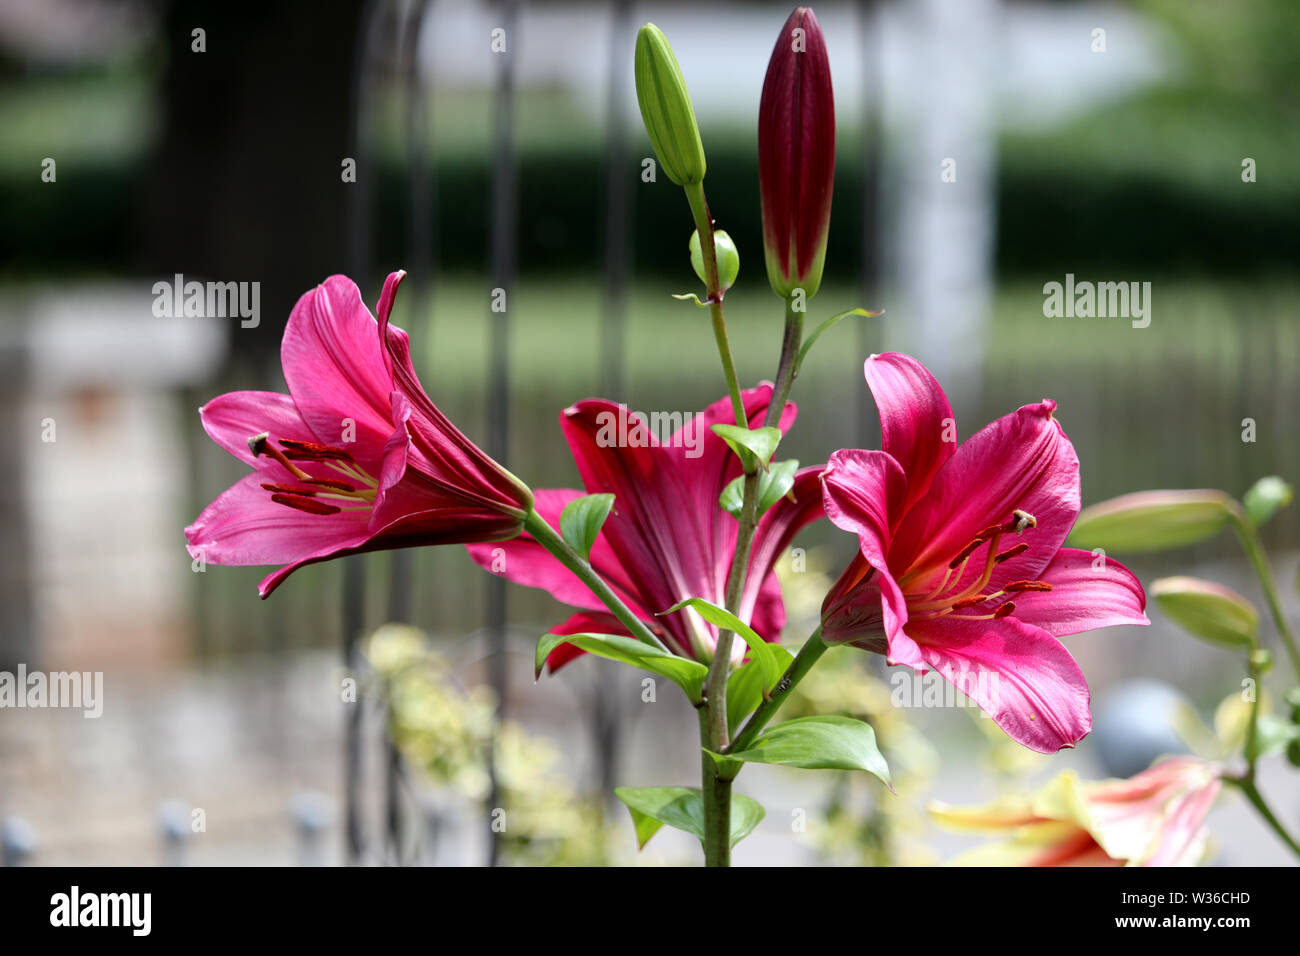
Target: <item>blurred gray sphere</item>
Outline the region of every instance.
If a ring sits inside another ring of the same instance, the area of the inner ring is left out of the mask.
[[[1106,774],[1115,777],[1129,777],[1147,768],[1158,756],[1174,753],[1187,753],[1187,747],[1175,729],[1178,712],[1189,705],[1177,690],[1164,683],[1147,678],[1122,682],[1105,692],[1095,704],[1092,737],[1098,757]]]

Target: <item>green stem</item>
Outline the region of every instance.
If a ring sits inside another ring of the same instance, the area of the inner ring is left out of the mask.
[[[780,362],[765,420],[765,427],[777,427],[797,372],[798,356],[802,342],[803,313],[793,309],[793,298],[786,298],[785,303],[785,329]]]
[[[1260,792],[1253,780],[1229,778],[1229,782],[1235,784],[1245,795],[1260,815],[1279,837],[1296,855],[1300,858],[1300,844],[1286,829],[1273,812]]]
[[[705,820],[704,850],[706,867],[730,867],[730,820],[731,780],[719,777],[713,758],[705,750],[710,748],[709,707],[705,706],[699,710],[700,716],[702,800]]]
[[[826,651],[828,646],[821,637],[821,628],[819,627],[808,639],[798,653],[770,696],[761,703],[734,738],[726,752],[739,752],[748,748],[780,708],[788,695]]]
[[[583,582],[637,639],[663,651],[671,653],[664,643],[642,622],[610,588],[586,559],[574,549],[534,510],[527,515],[524,524],[525,530]]]
[[[684,188],[701,242],[701,254],[704,266],[706,294],[711,315],[713,329],[731,400],[736,424],[742,427],[749,427],[730,345],[722,305],[723,294],[720,287],[712,220],[701,182],[684,186]],[[752,457],[747,454],[742,456],[747,472],[755,467]]]
[[[1300,648],[1282,610],[1275,582],[1256,530],[1239,510],[1233,510],[1233,525],[1243,549],[1255,572],[1265,594],[1276,627],[1287,650],[1295,675],[1300,679]]]

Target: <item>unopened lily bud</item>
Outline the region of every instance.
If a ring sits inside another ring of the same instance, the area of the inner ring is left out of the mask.
[[[1217,645],[1229,648],[1253,648],[1257,639],[1259,619],[1257,611],[1248,599],[1227,587],[1202,579],[1181,576],[1157,579],[1148,590],[1163,612],[1190,634]]]
[[[724,292],[735,283],[739,269],[739,256],[735,243],[725,230],[715,230],[714,241],[718,271],[719,291]],[[707,284],[699,231],[697,230],[692,234],[689,244],[691,263],[698,277]]]
[[[1240,509],[1230,496],[1219,490],[1159,490],[1128,494],[1085,508],[1079,515],[1069,539],[1073,546],[1088,549],[1102,548],[1108,551],[1133,552],[1157,551],[1192,544],[1217,534]]]
[[[698,126],[681,69],[666,37],[657,26],[647,23],[638,32],[635,53],[635,77],[637,96],[645,127],[663,170],[671,181],[682,186],[701,183],[705,175],[706,163]]]
[[[833,95],[829,63],[822,31],[810,7],[797,7],[787,20],[771,54],[761,97],[758,132],[760,187],[766,262],[770,285],[779,296],[788,297],[798,288],[807,296],[815,295],[822,277],[831,207],[835,158],[835,124]]]

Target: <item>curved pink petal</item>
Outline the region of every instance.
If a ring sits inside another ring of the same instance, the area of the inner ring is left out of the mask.
[[[261,487],[268,477],[255,471],[245,476],[212,501],[185,531],[189,553],[213,564],[238,566],[276,564],[294,561],[309,553],[330,552],[356,546],[367,539],[368,511],[343,510],[329,515],[310,515],[272,500],[270,493]]]
[[[615,505],[601,532],[628,577],[637,584],[641,606],[656,614],[692,596],[722,605],[729,561],[720,559],[720,543],[734,539],[734,527],[729,538],[722,530],[721,519],[731,520],[717,504],[718,486],[710,509],[700,510],[697,494],[688,493],[684,469],[667,467],[655,436],[637,425],[639,418],[629,419],[626,408],[603,400],[586,400],[563,411],[561,425],[588,493],[614,493]],[[659,618],[684,650],[701,654],[711,649],[716,632],[690,609]]]
[[[999,549],[1024,542],[1029,550],[997,566],[992,584],[1036,577],[1064,542],[1080,509],[1079,460],[1069,439],[1053,417],[1056,403],[1046,400],[997,419],[966,441],[937,473],[925,497],[925,506],[912,509],[894,535],[889,563],[899,572],[905,569],[922,580],[941,575],[951,560],[985,528],[1008,521],[1018,509],[1036,518],[1036,526],[1019,535],[1003,536]],[[962,583],[972,581],[982,570],[983,559],[971,560]]]
[[[222,394],[214,398],[199,409],[202,425],[214,442],[240,460],[254,467],[264,467],[270,459],[253,455],[248,442],[250,438],[268,432],[273,440],[283,439],[311,442],[317,441],[315,434],[304,421],[291,397],[282,393],[258,391],[241,391]]]
[[[378,325],[370,327],[373,334],[377,329],[380,361],[388,377],[391,391],[399,393],[410,406],[406,413],[411,441],[408,456],[411,466],[448,490],[471,494],[481,502],[490,502],[524,516],[532,502],[530,490],[462,433],[434,404],[419,381],[411,360],[408,334],[390,323],[392,304],[405,272],[399,271],[387,276],[378,306]]]
[[[882,449],[899,463],[907,477],[907,494],[898,518],[926,495],[937,472],[952,456],[957,447],[955,419],[945,393],[928,369],[914,358],[898,353],[872,355],[864,365],[865,376],[878,408],[882,432]]]
[[[1020,743],[1043,754],[1073,746],[1091,730],[1090,693],[1081,670],[1064,646],[1047,632],[1009,617],[996,620],[964,621],[953,615],[930,619],[915,619],[907,625],[908,634],[916,641],[925,660],[994,719],[1007,734]]]
[[[832,456],[821,476],[826,515],[833,524],[858,536],[860,560],[855,560],[828,594],[823,605],[823,638],[835,643],[883,637],[898,661],[912,663],[917,659],[902,631],[908,617],[904,597],[888,567],[891,519],[906,496],[906,479],[899,464],[885,452],[865,450],[840,450]]]
[[[1116,625],[1145,625],[1150,623],[1144,612],[1145,594],[1140,582],[1127,568],[1113,559],[1076,549],[1062,548],[1037,578],[1053,587],[1051,592],[1023,592],[1015,596],[1015,618],[1027,624],[1034,625],[1058,637]]]
[[[355,446],[348,446],[359,458],[373,459],[392,434],[390,394],[393,385],[376,337],[377,327],[354,281],[336,274],[300,298],[290,315],[282,341],[281,361],[291,397],[319,442],[338,446],[349,435],[348,420],[355,424]]]

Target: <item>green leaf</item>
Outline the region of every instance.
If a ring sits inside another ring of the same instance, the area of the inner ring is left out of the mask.
[[[1159,490],[1124,495],[1086,508],[1080,513],[1069,538],[1069,545],[1090,550],[1098,548],[1120,552],[1151,552],[1189,545],[1214,536],[1227,524],[1239,507],[1230,496],[1218,490]]]
[[[591,549],[614,503],[615,495],[608,493],[588,495],[572,500],[565,506],[560,517],[560,531],[565,541],[585,558],[589,558]]]
[[[776,449],[782,437],[781,431],[775,427],[763,427],[752,430],[735,425],[715,424],[711,429],[723,439],[743,461],[742,448],[753,454],[767,470],[769,460]]]
[[[872,773],[893,790],[886,761],[877,748],[873,729],[864,722],[844,716],[810,716],[793,719],[770,727],[757,737],[748,749],[721,757],[714,753],[715,759],[747,761],[810,769],[862,770]]]
[[[732,631],[746,641],[750,648],[751,660],[759,665],[764,681],[764,698],[785,672],[773,650],[774,645],[768,643],[748,625],[725,609],[700,598],[688,598],[662,613],[671,613],[689,606],[707,621],[721,628]]]
[[[756,517],[760,517],[783,496],[789,492],[793,485],[799,462],[793,459],[770,464],[769,470],[759,473],[758,500]],[[739,518],[743,505],[743,492],[745,476],[741,475],[729,483],[723,490],[719,499],[720,506],[735,517]]]
[[[1256,646],[1259,622],[1258,612],[1249,600],[1232,590],[1216,583],[1191,577],[1179,576],[1158,579],[1150,584],[1149,591],[1164,613],[1188,633],[1214,644],[1231,649],[1246,649]]]
[[[1267,476],[1258,480],[1246,493],[1243,498],[1243,504],[1247,516],[1253,526],[1260,527],[1272,518],[1278,510],[1289,505],[1293,497],[1293,488],[1279,476]]]
[[[1300,741],[1300,728],[1290,722],[1272,714],[1259,714],[1256,727],[1257,755],[1261,757],[1268,756],[1289,748],[1291,744]]]
[[[727,685],[727,708],[729,732],[733,733],[738,730],[742,721],[759,706],[760,702],[771,693],[775,685],[764,686],[763,669],[755,660],[742,665],[730,675]],[[781,645],[769,644],[780,665],[782,675],[788,669],[793,660],[793,655]]]
[[[844,319],[851,316],[872,317],[877,317],[885,313],[882,311],[875,312],[860,308],[856,308],[835,315],[821,323],[804,342],[798,354],[795,366],[796,372],[802,365],[808,352],[821,335]]]
[[[700,788],[675,787],[615,788],[614,795],[629,808],[637,835],[639,849],[644,847],[648,841],[664,824],[694,835],[703,842],[704,838],[704,811]],[[765,815],[765,809],[754,799],[733,792],[731,807],[731,843],[733,847],[750,834]]]
[[[674,655],[627,636],[603,634],[580,633],[569,635],[548,634],[542,637],[537,646],[535,660],[535,677],[539,677],[550,653],[560,644],[569,643],[597,656],[617,661],[669,678],[681,687],[693,703],[700,701],[704,681],[708,671],[704,665],[696,661]]]

